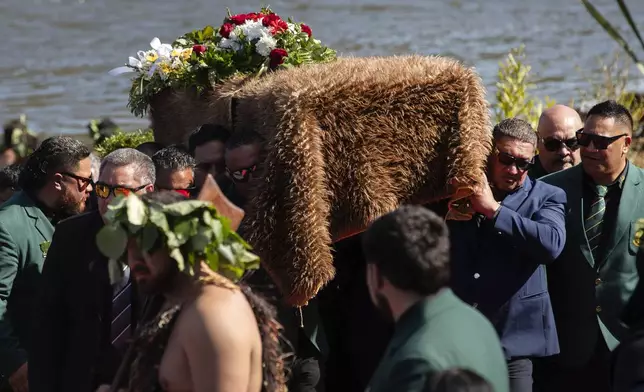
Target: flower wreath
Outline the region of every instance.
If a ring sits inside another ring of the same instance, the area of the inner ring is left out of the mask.
[[[157,249],[165,248],[177,263],[180,270],[193,275],[199,262],[204,262],[214,271],[237,283],[246,270],[259,268],[259,257],[250,252],[250,247],[230,226],[228,219],[220,215],[211,203],[197,200],[185,200],[165,205],[151,201],[145,201],[133,194],[126,197],[120,196],[111,202],[104,217],[107,223],[99,232],[96,239],[99,250],[110,260],[109,267],[111,279],[122,271],[117,265],[125,256],[128,241],[132,238],[136,239],[142,251],[150,253]]]
[[[311,28],[302,23],[295,23],[290,19],[284,20],[268,8],[262,8],[259,13],[254,13],[231,15],[229,11],[224,23],[216,30],[211,26],[181,36],[171,44],[163,44],[157,37],[150,42],[151,50],[139,51],[136,57],[130,57],[126,66],[113,69],[110,73],[114,75],[129,72],[136,72],[129,95],[128,107],[136,116],[144,116],[148,108],[151,98],[166,88],[182,88],[193,86],[200,92],[237,74],[253,74],[260,75],[266,71],[312,63],[328,62],[336,58],[335,51],[322,45],[312,34]]]

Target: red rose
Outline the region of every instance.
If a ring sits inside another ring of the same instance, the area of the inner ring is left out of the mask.
[[[226,22],[231,23],[234,25],[239,25],[243,24],[248,20],[257,20],[262,16],[256,13],[249,13],[247,14],[242,14],[234,15],[228,18]]]
[[[273,13],[266,15],[264,15],[262,21],[263,25],[270,28],[271,34],[275,35],[284,31],[288,29],[288,24],[284,21],[277,15]]]
[[[288,56],[288,54],[286,50],[279,48],[277,48],[272,50],[269,56],[270,58],[270,68],[273,69],[277,68],[278,66],[284,62],[284,58]]]
[[[235,26],[229,23],[226,23],[222,25],[219,32],[220,35],[225,38],[229,38],[231,32],[234,30]]]
[[[311,37],[312,33],[312,31],[310,27],[305,24],[301,24],[301,31],[305,33],[310,37]]]
[[[207,48],[205,45],[194,45],[193,48],[193,52],[199,55],[205,52],[206,52]]]

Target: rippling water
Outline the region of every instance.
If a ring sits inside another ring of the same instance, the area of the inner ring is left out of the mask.
[[[223,1],[216,0],[0,0],[0,36],[3,40],[0,58],[0,120],[5,121],[25,112],[33,129],[51,132],[83,132],[89,119],[109,115],[124,128],[145,127],[148,120],[134,118],[126,108],[129,81],[127,74],[116,77],[107,75],[107,71],[124,63],[129,55],[147,47],[151,39],[157,35],[163,42],[170,42],[180,34],[209,24],[220,25],[228,5],[233,13],[254,11],[259,8],[260,2],[248,0]],[[540,79],[539,95],[548,95],[564,102],[577,96],[578,90],[587,86],[586,80],[576,67],[589,71],[597,68],[597,56],[611,60],[616,46],[596,24],[577,0],[277,0],[270,3],[272,9],[284,17],[291,16],[310,25],[318,38],[344,55],[382,55],[412,53],[450,55],[476,66],[492,95],[498,65],[510,48],[525,42],[529,59]],[[619,26],[626,26],[613,0],[593,0],[594,4]],[[636,21],[644,21],[644,0],[627,1]]]

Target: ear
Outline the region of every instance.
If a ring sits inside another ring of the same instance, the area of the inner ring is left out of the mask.
[[[57,190],[61,190],[63,189],[63,185],[62,183],[63,177],[61,174],[57,173],[56,172],[53,176],[52,180],[54,188]]]
[[[155,189],[154,184],[151,184],[147,186],[146,185],[145,192],[148,193],[154,192]]]
[[[372,289],[372,290],[376,291],[384,286],[384,280],[381,273],[376,265],[371,263],[367,263],[366,274],[367,283]]]
[[[626,154],[629,150],[630,146],[632,142],[632,136],[628,135],[624,138],[623,154]]]

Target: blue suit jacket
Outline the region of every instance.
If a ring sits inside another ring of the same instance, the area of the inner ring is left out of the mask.
[[[559,353],[559,344],[548,290],[544,265],[554,261],[562,251],[566,242],[565,223],[565,212],[566,194],[559,188],[526,177],[523,187],[505,197],[495,219],[489,220],[477,215],[471,221],[453,221],[449,223],[452,242],[452,288],[466,302],[476,307],[489,318],[499,333],[506,358],[529,356],[534,357],[550,356]]]

